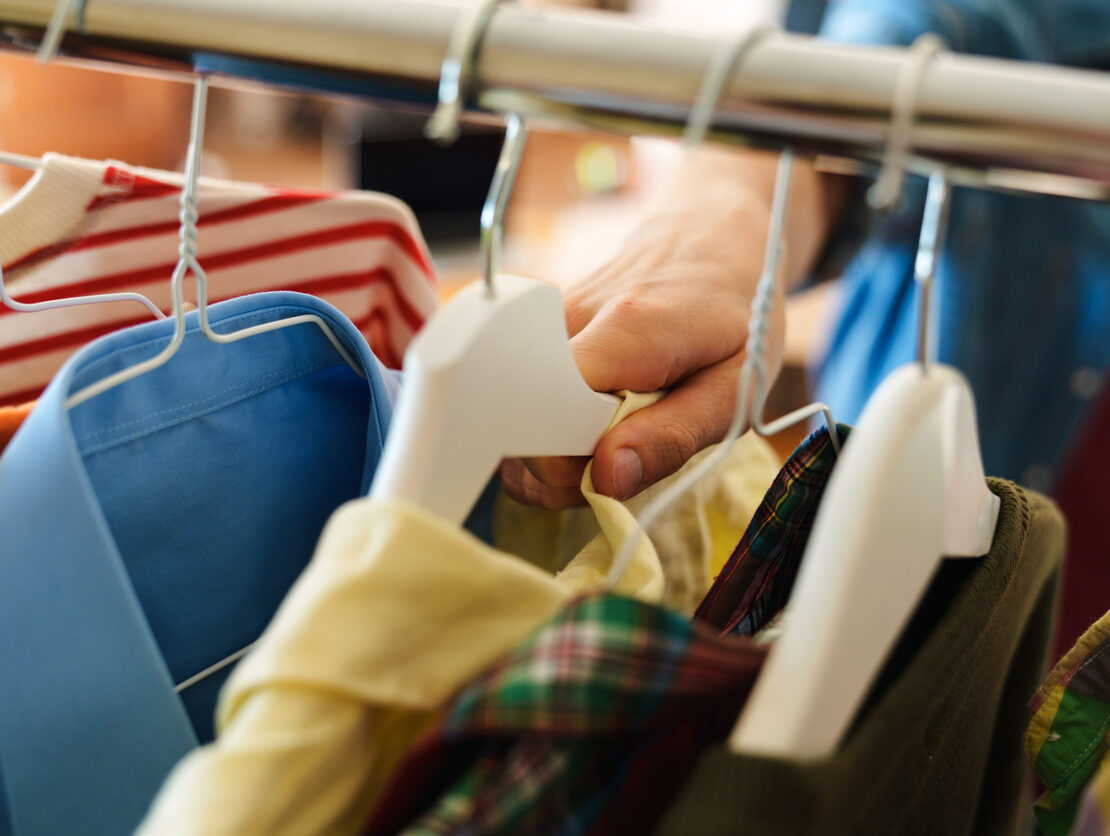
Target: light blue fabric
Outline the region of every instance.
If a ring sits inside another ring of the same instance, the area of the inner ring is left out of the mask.
[[[355,328],[340,312],[314,297],[292,293],[266,293],[234,299],[211,307],[213,327],[222,332],[308,312],[324,318],[367,374],[367,381],[354,374],[315,325],[299,325],[222,346],[199,335],[195,313],[183,346],[167,364],[66,412],[64,398],[88,384],[155,354],[172,334],[173,322],[153,322],[110,335],[87,346],[63,367],[0,460],[0,506],[5,512],[0,577],[0,760],[11,833],[18,835],[124,834],[134,829],[173,763],[209,735],[219,677],[176,697],[172,686],[256,639],[308,559],[327,518],[338,505],[367,491],[383,444],[391,412],[380,366]]]
[[[956,188],[953,199],[947,247],[940,264],[936,288],[938,357],[967,374],[976,396],[986,472],[1045,490],[1067,450],[1068,441],[1101,386],[1101,377],[1110,360],[1110,206],[1073,200],[991,194]],[[925,31],[936,31],[953,50],[998,57],[1044,61],[1101,69],[1110,68],[1110,2],[1101,0],[831,0],[818,34],[824,38],[847,43],[907,45]],[[894,218],[874,221],[864,247],[845,272],[844,306],[818,380],[818,396],[829,403],[837,420],[855,423],[868,396],[891,370],[914,359],[915,300],[912,272],[924,192],[921,182],[911,182],[903,209]]]

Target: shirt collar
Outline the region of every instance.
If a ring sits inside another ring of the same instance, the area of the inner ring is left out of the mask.
[[[827,428],[822,427],[810,435],[786,461],[767,491],[740,541],[693,616],[726,633],[755,635],[786,605],[802,559],[823,493],[837,460]],[[836,429],[842,442],[847,440],[852,428],[839,423]]]
[[[187,316],[188,334],[180,350],[161,370],[143,375],[67,411],[64,400],[83,386],[159,352],[173,331],[173,320],[150,322],[97,340],[72,357],[60,371],[0,460],[0,504],[7,513],[4,560],[0,560],[0,670],[0,770],[6,785],[9,813],[17,832],[82,832],[90,828],[105,832],[128,832],[138,823],[171,766],[197,742],[127,572],[86,467],[85,457],[139,429],[149,432],[191,410],[196,416],[204,400],[250,398],[243,381],[290,372],[290,364],[332,366],[342,363],[319,329],[304,324],[225,345],[210,342],[200,333],[196,312]],[[364,370],[371,391],[362,491],[368,489],[387,431],[391,407],[379,365],[352,324],[330,305],[308,295],[280,292],[241,297],[209,308],[212,327],[223,332],[299,314],[314,313],[324,320]]]

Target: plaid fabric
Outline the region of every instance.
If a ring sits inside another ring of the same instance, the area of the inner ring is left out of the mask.
[[[437,725],[404,759],[366,824],[365,833],[446,834],[568,833],[595,834],[647,832],[667,807],[704,746],[727,736],[769,649],[751,639],[788,596],[820,498],[835,459],[826,430],[821,429],[803,443],[780,472],[741,541],[692,621],[658,607],[604,593],[578,599],[454,699]],[[850,428],[838,427],[843,439]]]
[[[781,610],[790,594],[824,489],[837,458],[827,430],[822,427],[803,442],[792,455],[771,485],[744,535],[693,617],[706,622],[727,634],[753,635]],[[847,440],[851,427],[836,425],[841,441]]]
[[[1078,643],[1053,669],[1031,704],[1034,714],[1025,735],[1026,757],[1046,788],[1033,809],[1046,836],[1061,836],[1072,832],[1108,833],[1106,812],[1110,810],[1110,787],[1102,779],[1092,783],[1101,767],[1110,768],[1107,737],[1110,727],[1110,612],[1081,636]]]
[[[705,744],[725,736],[763,661],[765,650],[746,639],[720,639],[704,626],[658,607],[614,595],[599,594],[578,599],[457,697],[436,729],[410,753],[391,781],[367,828],[368,833],[450,834],[635,832],[649,826],[680,786],[678,780]]]

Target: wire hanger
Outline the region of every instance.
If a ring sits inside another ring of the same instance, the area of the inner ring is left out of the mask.
[[[165,315],[152,300],[137,292],[123,292],[99,294],[29,303],[19,301],[12,297],[6,286],[3,269],[0,265],[0,302],[12,310],[23,312],[34,312],[85,305],[112,302],[135,302],[141,304],[157,319],[165,319]],[[56,8],[37,55],[40,62],[47,62],[56,54],[64,29],[64,22],[68,16],[73,0],[61,0]],[[42,163],[38,158],[6,152],[0,152],[0,163],[34,171],[41,171]],[[81,0],[80,10],[83,15],[84,0]]]
[[[162,366],[177,352],[183,342],[186,330],[183,291],[184,276],[191,271],[197,282],[198,315],[202,332],[210,340],[221,343],[234,342],[247,337],[295,325],[309,323],[318,325],[344,360],[363,378],[365,374],[323,320],[315,315],[299,315],[225,334],[212,332],[207,319],[207,277],[197,258],[197,194],[205,120],[208,79],[200,76],[195,82],[191,125],[184,184],[181,196],[179,259],[171,279],[175,328],[173,336],[165,348],[156,356],[107,377],[77,392],[67,400],[67,408],[71,408],[118,385]],[[253,642],[174,686],[179,693],[225,668],[249,652],[257,642]]]
[[[191,125],[184,184],[181,194],[179,257],[171,278],[175,330],[170,342],[155,356],[106,377],[70,396],[66,403],[67,408],[72,408],[125,382],[161,367],[177,352],[184,340],[186,329],[183,290],[184,276],[191,271],[196,281],[198,314],[201,332],[212,342],[230,343],[252,336],[296,325],[309,323],[317,325],[347,364],[361,377],[365,378],[365,373],[325,322],[315,314],[299,315],[253,326],[226,334],[213,331],[208,321],[207,276],[197,259],[198,185],[205,122],[208,78],[199,76],[194,85]]]
[[[12,310],[28,313],[70,307],[111,302],[136,302],[144,306],[157,319],[166,319],[165,314],[147,297],[136,292],[122,292],[98,294],[28,303],[19,301],[12,297],[6,287],[2,266],[0,266],[0,302]]]
[[[472,81],[480,55],[483,40],[496,11],[502,0],[478,0],[462,11],[451,34],[444,59],[441,65],[436,107],[425,126],[425,135],[443,145],[449,145],[459,137],[460,121],[465,96]]]
[[[195,80],[189,144],[186,161],[185,180],[180,198],[179,259],[171,276],[172,310],[175,326],[172,338],[163,350],[153,357],[108,376],[72,394],[66,401],[66,408],[70,409],[129,380],[161,367],[174,355],[184,340],[186,330],[183,285],[185,275],[192,268],[200,269],[195,259],[196,192],[199,173],[200,151],[204,127],[207,79],[201,76]]]
[[[35,172],[40,171],[43,167],[43,163],[41,159],[36,157],[12,152],[0,151],[0,164]]]
[[[198,300],[202,295],[203,270],[196,260],[196,226],[197,218],[196,199],[205,115],[207,79],[199,76],[194,85],[193,112],[184,184],[181,197],[179,260],[171,278],[175,330],[170,342],[163,351],[154,357],[109,376],[79,391],[67,399],[66,406],[71,408],[103,392],[165,364],[177,351],[185,337],[185,314],[183,294],[184,275],[192,268],[198,281]],[[174,686],[175,692],[180,693],[230,665],[245,655],[257,644],[257,640]]]
[[[803,760],[831,755],[849,727],[875,677],[911,615],[943,557],[976,557],[990,550],[1000,502],[986,486],[972,394],[965,378],[956,370],[929,359],[930,292],[938,260],[950,192],[944,174],[938,171],[930,180],[915,267],[920,292],[916,360],[888,376],[867,403],[825,489],[789,603],[783,634],[775,643],[729,741],[735,752]],[[887,157],[876,194],[879,206],[892,206],[902,191],[901,170],[910,146],[916,88],[904,82],[907,77],[920,83],[926,63],[939,51],[933,38],[918,39],[897,87]]]
[[[715,450],[695,467],[688,470],[644,506],[637,518],[638,525],[624,541],[607,577],[607,585],[611,588],[616,585],[627,568],[641,539],[659,516],[727,457],[736,441],[749,425],[758,435],[771,435],[820,413],[824,415],[834,449],[839,451],[839,440],[831,411],[826,404],[817,402],[794,411],[768,424],[761,419],[767,392],[766,356],[774,293],[779,277],[781,258],[784,251],[783,234],[794,155],[788,147],[779,156],[763,265],[754,296],[745,356],[738,382],[734,415],[725,437]],[[772,27],[759,27],[749,32],[735,43],[725,45],[715,55],[699,89],[684,135],[684,144],[691,149],[703,141],[724,88],[734,71],[757,45],[776,30]]]
[[[933,33],[926,33],[915,40],[906,64],[896,78],[894,96],[886,150],[877,179],[867,193],[867,200],[870,206],[880,211],[891,211],[897,208],[902,195],[911,146],[913,124],[919,93],[928,67],[935,57],[944,50],[945,45],[941,38]]]
[[[68,25],[72,16],[75,29],[79,32],[83,32],[85,27],[85,12],[86,0],[58,0],[48,23],[36,54],[36,61],[43,64],[48,63],[57,55]]]
[[[591,453],[620,406],[616,397],[592,391],[580,374],[570,350],[561,295],[554,286],[536,280],[497,273],[505,209],[523,150],[525,131],[520,117],[509,113],[505,141],[481,218],[482,283],[464,288],[427,322],[411,343],[404,357],[405,382],[370,493],[377,498],[399,498],[415,504],[453,523],[462,523],[502,458],[513,456],[585,455]],[[443,63],[446,81],[440,85],[440,101],[428,127],[431,136],[448,138],[457,134],[457,119],[479,59],[478,46],[498,0],[486,0],[460,19]]]

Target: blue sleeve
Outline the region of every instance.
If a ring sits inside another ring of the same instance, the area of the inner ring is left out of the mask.
[[[1110,68],[1110,0],[830,0],[818,35],[842,43],[881,45],[907,45],[924,32],[932,31],[941,36],[952,50],[980,55],[1050,62],[1105,69]]]

